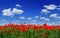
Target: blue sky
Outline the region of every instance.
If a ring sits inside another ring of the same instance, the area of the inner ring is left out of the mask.
[[[0,0],[0,24],[6,24],[11,22],[16,24],[17,22],[19,24],[24,22],[29,23],[35,24],[33,23],[41,24],[45,23],[50,24],[56,24],[60,25],[60,1],[58,0]]]

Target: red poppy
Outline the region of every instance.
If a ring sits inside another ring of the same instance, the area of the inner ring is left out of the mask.
[[[49,30],[54,30],[54,28],[55,27],[51,26],[50,25]]]
[[[40,35],[44,37],[47,35],[44,33],[42,34]]]
[[[60,26],[57,26],[57,29],[60,30]]]
[[[38,31],[39,27],[39,26],[34,25],[35,32],[36,31]]]
[[[18,26],[17,31],[20,31],[21,28],[19,27]]]
[[[24,32],[28,31],[29,28],[28,27],[24,27],[22,31]]]
[[[3,32],[3,34],[7,32],[6,28]]]

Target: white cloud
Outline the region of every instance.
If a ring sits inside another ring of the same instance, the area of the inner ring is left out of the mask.
[[[37,22],[37,20],[32,20],[33,22]]]
[[[42,9],[41,12],[42,13],[46,14],[50,12],[51,11],[49,11],[46,9]]]
[[[49,10],[53,10],[56,9],[57,6],[53,4],[49,4],[51,5],[45,5],[44,7]]]
[[[59,17],[58,16],[58,14],[51,14],[50,17],[55,18]]]
[[[40,16],[35,16],[35,18],[38,18]]]
[[[55,18],[55,20],[60,19],[60,15],[59,17],[58,14],[54,13],[56,14],[51,14],[50,16],[51,18]]]
[[[2,12],[3,14],[1,15],[6,16],[13,16],[15,14],[21,14],[25,11],[15,8],[11,9],[12,8],[10,8],[2,10]]]
[[[53,24],[56,22],[51,22]]]
[[[4,9],[2,12],[4,13],[1,15],[6,16],[10,16],[15,15],[11,12],[11,8],[7,8],[9,9]]]
[[[19,20],[15,20],[11,22],[15,24],[20,24],[20,21]]]
[[[42,17],[39,19],[49,21],[51,19],[48,18]]]
[[[5,23],[8,22],[4,19],[0,20]]]
[[[60,19],[60,15],[58,18]]]
[[[59,7],[58,5],[56,9],[59,10],[60,10],[60,4]]]
[[[49,5],[44,5],[45,8],[41,10],[41,13],[48,14],[46,13],[50,13],[51,10],[55,10],[58,6],[54,5],[55,4],[51,4]]]
[[[28,17],[30,18],[27,18],[27,20],[32,20],[32,17]]]
[[[55,8],[58,10],[60,10],[60,8]]]
[[[51,19],[48,18],[43,19],[49,21]]]
[[[52,24],[54,26],[59,25],[55,22],[51,22],[50,24]]]
[[[26,18],[22,16],[18,18],[25,20],[24,19]]]
[[[55,24],[55,22],[54,22],[53,22],[46,23],[50,26]]]
[[[3,19],[1,19],[0,24],[0,26],[4,26],[4,25],[8,24],[7,20]]]
[[[21,5],[20,4],[16,4],[17,7],[21,7]]]
[[[40,19],[45,19],[45,17],[41,17]]]
[[[53,10],[55,10],[55,9],[59,11],[60,9],[60,5],[48,4],[50,5],[44,5],[44,7],[41,11],[41,15],[42,13],[46,14],[49,13]]]
[[[17,14],[21,14],[25,11],[15,8],[13,8],[12,13]]]

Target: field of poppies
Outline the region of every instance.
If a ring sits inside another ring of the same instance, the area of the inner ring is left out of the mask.
[[[0,38],[60,38],[60,26],[53,26],[55,25],[51,26],[50,26],[46,24],[41,25],[31,24],[13,24],[12,23],[2,26],[0,26]]]

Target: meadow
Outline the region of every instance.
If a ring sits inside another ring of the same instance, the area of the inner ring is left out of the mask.
[[[45,24],[41,25],[36,24],[38,25],[34,24],[15,24],[9,23],[9,24],[2,26],[0,26],[0,38],[60,38],[60,26],[58,25],[54,26],[56,25],[49,25]]]

